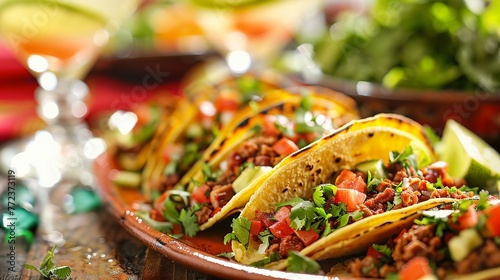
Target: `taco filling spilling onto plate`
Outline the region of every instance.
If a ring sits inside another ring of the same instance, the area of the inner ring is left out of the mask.
[[[481,191],[480,199],[476,201],[470,200],[458,201],[454,203],[452,210],[424,211],[421,219],[416,219],[412,227],[404,230],[384,244],[375,244],[369,247],[365,257],[352,260],[348,264],[348,269],[353,276],[359,277],[386,278],[397,275],[401,280],[410,279],[418,279],[425,276],[434,275],[434,277],[428,279],[455,277],[459,275],[468,275],[472,279],[479,279],[478,271],[484,275],[480,279],[493,279],[490,277],[500,275],[500,205],[498,200],[488,196],[486,191]]]

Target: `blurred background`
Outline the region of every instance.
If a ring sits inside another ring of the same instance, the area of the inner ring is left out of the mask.
[[[180,89],[187,76],[193,80],[193,70],[210,61],[223,60],[236,75],[252,68],[258,69],[273,68],[298,83],[320,84],[348,94],[358,101],[361,113],[366,116],[381,112],[394,112],[404,114],[432,127],[439,133],[447,119],[452,118],[465,125],[498,148],[500,140],[500,15],[500,1],[472,0],[401,0],[262,0],[211,1],[207,0],[173,1],[146,0],[111,39],[85,80],[90,90],[87,121],[93,129],[99,129],[100,119],[115,110],[128,108],[136,103],[147,102],[151,97],[166,94],[182,94]],[[31,133],[44,125],[37,117],[33,91],[38,87],[36,81],[0,39],[0,142]]]

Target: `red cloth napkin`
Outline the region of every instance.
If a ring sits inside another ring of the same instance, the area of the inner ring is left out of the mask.
[[[44,126],[43,121],[38,118],[36,112],[36,103],[34,97],[34,93],[37,87],[36,81],[26,69],[16,59],[6,47],[0,41],[0,143],[13,138],[31,134]],[[120,109],[126,109],[134,103],[145,102],[154,95],[159,94],[176,94],[178,90],[178,84],[174,82],[162,84],[152,90],[142,89],[140,84],[129,82],[118,77],[109,75],[101,71],[96,73],[91,72],[85,81],[89,87],[90,95],[87,103],[89,107],[89,112],[86,119],[89,123],[92,123],[103,114]]]

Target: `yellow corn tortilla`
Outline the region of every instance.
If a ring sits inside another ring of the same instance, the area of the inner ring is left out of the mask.
[[[304,94],[310,95],[312,102],[312,111],[323,115],[332,120],[335,128],[359,117],[353,100],[341,93],[323,88],[319,87],[302,87],[300,88],[295,88],[276,90],[273,94],[281,96],[281,100],[274,100],[270,102],[258,113],[247,118],[235,126],[228,128],[222,133],[223,137],[217,138],[207,150],[204,157],[180,180],[180,184],[187,184],[187,190],[192,192],[195,186],[191,181],[199,181],[203,179],[203,174],[200,166],[206,163],[212,168],[218,168],[221,162],[226,160],[231,151],[243,144],[246,140],[254,136],[252,129],[255,125],[262,125],[265,115],[276,115],[278,114],[293,117],[295,110],[303,99]],[[210,227],[236,209],[244,207],[250,197],[260,185],[272,172],[272,171],[263,175],[232,197],[230,201],[216,214],[205,223],[200,226],[200,230],[204,230]]]
[[[400,151],[411,144],[419,159],[419,166],[426,166],[436,160],[433,148],[426,135],[421,125],[405,117],[394,114],[380,114],[373,117],[352,121],[333,133],[323,138],[287,157],[276,166],[265,179],[259,180],[256,190],[239,216],[252,220],[255,216],[257,210],[264,212],[270,212],[275,210],[275,204],[297,197],[310,197],[316,186],[325,183],[331,182],[335,173],[345,169],[351,169],[357,164],[369,160],[380,159],[387,163],[390,151]],[[377,225],[386,218],[390,219],[395,212],[401,210],[395,210],[387,214],[381,214],[366,218],[338,230],[308,246],[304,250],[305,256],[313,256],[320,259],[344,255],[357,249],[356,241],[345,241],[349,239],[360,239],[359,246],[362,246],[361,235],[356,235],[361,229],[368,230]],[[237,241],[232,241],[232,247],[236,260],[242,263],[248,264],[267,257],[256,252],[259,244],[251,239],[248,251]],[[397,218],[403,218],[408,212],[404,208]],[[346,242],[352,246],[345,250],[342,249]],[[429,206],[444,201],[429,201]]]

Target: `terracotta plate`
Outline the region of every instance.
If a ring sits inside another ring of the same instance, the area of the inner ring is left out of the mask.
[[[104,154],[95,161],[95,172],[101,194],[112,214],[120,221],[122,226],[147,246],[159,252],[173,261],[195,270],[219,277],[231,279],[304,279],[312,280],[317,279],[325,279],[325,276],[300,274],[269,270],[243,265],[218,256],[218,254],[231,251],[230,245],[223,245],[223,236],[231,230],[229,219],[199,234],[193,238],[184,237],[180,239],[175,239],[164,233],[154,230],[135,216],[133,210],[133,203],[142,200],[140,193],[134,189],[119,188],[113,184],[109,178],[110,171],[114,168],[113,164],[108,155]],[[327,272],[332,263],[324,264]]]

